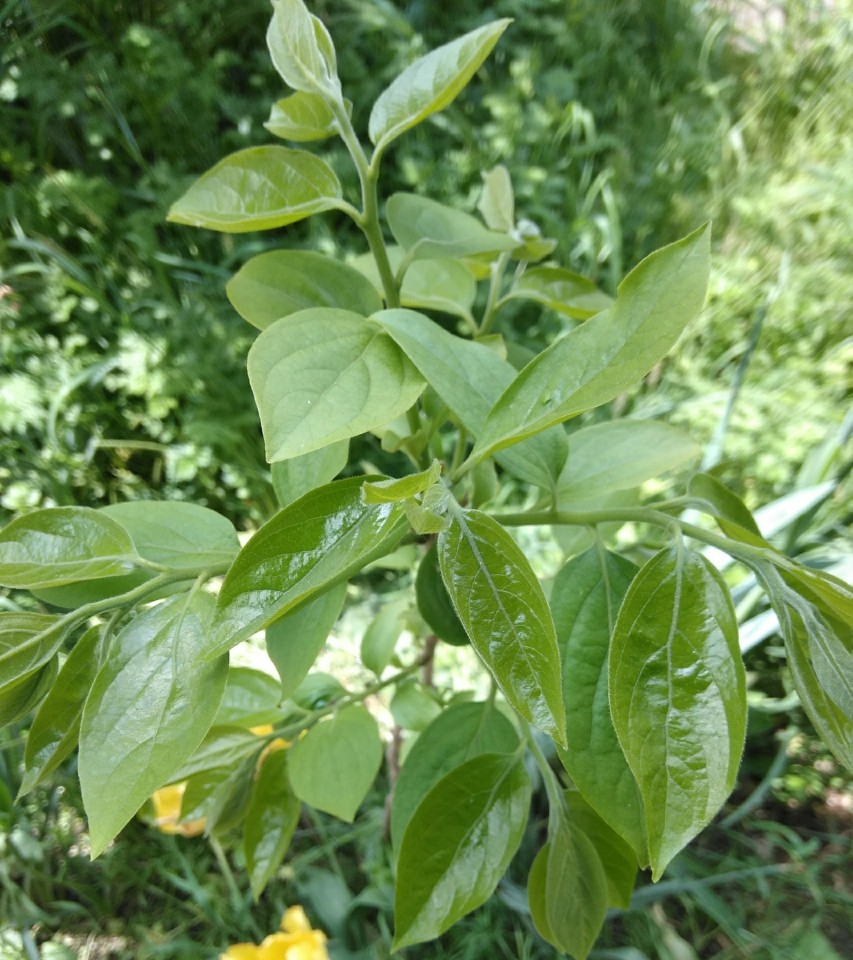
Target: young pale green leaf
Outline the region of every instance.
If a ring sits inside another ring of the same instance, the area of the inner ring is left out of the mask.
[[[208,663],[199,659],[209,645],[208,628],[213,599],[209,594],[198,592],[175,597],[141,613],[113,639],[107,660],[101,665],[83,711],[80,733],[79,773],[85,810],[89,819],[93,856],[97,856],[155,790],[168,781],[201,742],[215,715],[224,689],[228,667],[227,656]]]
[[[419,535],[428,535],[442,532],[446,528],[449,521],[447,517],[447,508],[450,497],[450,490],[443,484],[437,483],[425,490],[420,500],[412,499],[405,501],[404,505],[407,517],[414,532]]]
[[[454,646],[463,646],[469,644],[470,640],[457,614],[440,572],[438,562],[438,550],[435,542],[424,556],[418,568],[415,584],[416,599],[419,612],[428,626],[440,639]]]
[[[397,344],[379,326],[354,313],[338,309],[322,308],[301,311],[279,320],[262,332],[249,351],[248,373],[261,418],[269,462],[299,456],[381,426],[409,409],[426,386],[420,375]]]
[[[266,630],[266,643],[267,651],[281,679],[281,695],[283,699],[289,698],[304,680],[319,654],[342,610],[346,595],[346,582],[341,582],[298,607],[268,626]]]
[[[226,576],[218,595],[216,611],[211,625],[210,656],[215,656],[270,624],[300,604],[348,578],[372,560],[387,553],[402,536],[406,528],[404,509],[398,504],[368,505],[363,503],[361,492],[364,477],[355,477],[333,483],[312,491],[279,512],[247,542]]]
[[[595,848],[605,872],[607,883],[607,903],[609,907],[628,910],[636,881],[638,866],[637,857],[629,845],[596,813],[579,792],[569,790],[565,795],[571,814],[571,821],[591,842]]]
[[[348,822],[352,822],[378,772],[383,756],[382,744],[375,719],[364,706],[354,705],[343,709],[312,727],[289,750],[289,775],[292,788],[297,797],[305,803]]]
[[[738,645],[738,630],[730,595],[719,573],[705,558],[678,545],[660,552],[643,567],[630,586],[619,613],[611,643],[609,671],[609,700],[615,731],[639,787],[644,809],[653,879],[657,880],[676,853],[710,822],[732,790],[744,744],[746,721],[745,673]]]
[[[554,579],[550,600],[562,662],[562,682],[566,716],[568,749],[560,752],[560,759],[577,787],[592,807],[632,847],[643,866],[649,862],[643,808],[637,783],[621,749],[611,717],[607,686],[610,639],[620,606],[637,569],[629,560],[608,552],[601,552],[594,546],[565,565]]]
[[[332,168],[322,159],[305,151],[276,146],[260,146],[242,150],[226,157],[195,181],[186,193],[171,206],[168,221],[230,233],[240,233],[277,228],[307,218],[314,214],[339,207],[341,199],[341,186]]]
[[[404,275],[400,294],[401,304],[405,307],[434,310],[460,317],[468,321],[472,320],[471,310],[476,297],[476,281],[465,265],[448,257],[417,260],[410,265]]]
[[[491,229],[511,234],[515,227],[514,193],[509,172],[505,166],[499,165],[482,174],[484,185],[477,207],[487,226]]]
[[[280,716],[280,705],[282,700],[281,687],[277,679],[264,671],[242,666],[231,666],[228,671],[225,687],[213,725],[218,726],[241,726],[249,728],[270,723]]]
[[[679,241],[661,249],[644,259],[620,285],[614,306],[585,322],[534,358],[502,394],[489,415],[471,458],[475,462],[502,448],[595,407],[635,385],[674,344],[685,327],[698,313],[704,301],[709,271],[709,227],[705,226]]]
[[[267,32],[267,44],[273,64],[285,83],[295,90],[307,93],[318,92],[326,100],[339,101],[341,97],[334,45],[328,31],[319,19],[310,13],[302,0],[273,0],[274,13]]]
[[[25,770],[18,797],[27,793],[40,783],[70,755],[77,745],[82,710],[98,668],[98,648],[101,632],[100,627],[92,627],[78,640],[59,672],[55,683],[34,717],[26,742],[24,761]]]
[[[80,581],[122,575],[131,571],[136,554],[131,536],[118,522],[99,511],[83,507],[58,507],[34,511],[13,521],[0,532],[0,585],[25,588],[45,588]]]
[[[174,570],[188,569],[193,570],[206,566],[217,566],[231,561],[239,551],[239,542],[236,530],[230,521],[214,511],[195,504],[175,501],[150,501],[146,500],[111,504],[100,509],[99,514],[108,516],[117,522],[129,533],[136,552],[145,559],[165,565]]]
[[[360,647],[360,657],[365,667],[379,677],[390,663],[398,640],[405,626],[403,616],[408,607],[408,599],[387,600],[383,597],[381,608],[365,630]]]
[[[0,616],[0,690],[31,675],[50,660],[60,648],[63,638],[62,629],[55,629],[59,618],[41,614],[13,611],[1,611]]]
[[[738,497],[713,476],[700,472],[689,479],[688,494],[692,497],[702,498],[712,510],[723,532],[737,539],[744,539],[751,534],[750,542],[764,542],[762,535],[752,514]]]
[[[279,250],[265,252],[248,260],[226,285],[226,293],[234,309],[248,322],[262,331],[277,320],[302,310],[321,307],[345,309],[367,316],[382,308],[382,302],[372,284],[358,271],[329,256],[311,251],[297,250]]]
[[[287,851],[299,819],[301,804],[292,792],[287,775],[287,752],[282,750],[271,753],[262,765],[253,786],[252,793],[243,830],[243,848],[253,896],[257,900],[267,884],[275,874]]]
[[[23,719],[33,712],[45,698],[55,682],[59,670],[58,657],[54,658],[36,670],[0,687],[0,729]]]
[[[277,461],[271,465],[272,482],[280,506],[284,507],[312,490],[333,480],[345,467],[349,458],[349,440],[341,440],[309,453],[283,461]]]
[[[569,455],[558,481],[558,499],[560,503],[589,499],[614,491],[630,489],[698,457],[702,450],[685,431],[657,421],[624,419],[596,424],[579,429],[569,435]]]
[[[531,300],[573,319],[585,320],[612,306],[614,300],[597,288],[595,284],[587,278],[561,267],[541,266],[525,271],[504,296],[504,300],[518,299]]]
[[[526,824],[531,795],[530,783],[521,760],[515,754],[482,754],[454,768],[429,791],[411,817],[400,845],[396,885],[394,950],[437,937],[460,918],[485,902],[492,893],[520,844]]]
[[[362,489],[365,503],[372,504],[396,502],[412,498],[416,495],[422,493],[429,487],[433,486],[440,479],[442,467],[440,462],[434,459],[427,470],[398,479],[393,478],[365,483]]]
[[[515,368],[484,344],[461,339],[447,332],[423,315],[409,310],[385,310],[374,316],[405,352],[431,386],[471,434],[478,436],[494,401],[515,377]],[[563,428],[558,428],[527,440],[515,448],[500,452],[496,458],[500,464],[516,476],[549,490],[556,490],[555,482],[565,462],[568,446]]]
[[[468,702],[453,705],[444,710],[421,734],[406,756],[394,789],[391,817],[391,837],[393,846],[398,849],[408,824],[421,801],[443,777],[472,758],[485,754],[512,754],[519,746],[518,736],[509,720],[489,702]]]
[[[388,224],[395,239],[407,252],[410,259],[455,258],[477,255],[495,255],[513,250],[517,243],[511,236],[487,229],[479,220],[467,213],[415,194],[397,192],[389,198],[386,209]]]
[[[569,953],[578,960],[585,960],[599,934],[606,914],[608,890],[606,873],[594,845],[567,811],[552,811],[547,843],[534,860],[528,883],[528,897],[534,924],[542,936],[562,953]]]
[[[336,134],[338,129],[334,114],[327,101],[317,93],[302,91],[297,92],[274,103],[268,120],[264,123],[264,127],[272,134],[283,139],[295,142],[308,142],[324,139]],[[346,108],[351,112],[351,103],[345,101]]]
[[[369,121],[369,137],[378,150],[382,150],[404,132],[449,105],[468,83],[485,60],[511,21],[505,18],[486,25],[432,51],[406,68],[378,98],[372,109]]]
[[[414,680],[398,685],[390,704],[390,710],[395,724],[403,729],[419,732],[423,730],[439,716],[442,711],[441,707],[434,697]]]
[[[562,699],[560,658],[552,617],[541,587],[524,554],[512,538],[494,519],[483,513],[452,509],[449,528],[438,536],[438,549],[441,574],[458,615],[477,653],[492,674],[513,707],[521,716],[565,746],[565,716]]]

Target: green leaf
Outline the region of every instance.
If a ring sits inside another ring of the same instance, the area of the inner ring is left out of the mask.
[[[433,787],[414,812],[402,839],[398,861],[395,907],[395,934],[392,951],[437,937],[460,918],[485,902],[492,893],[520,844],[526,824],[531,795],[530,783],[522,762],[516,755],[485,754],[473,758],[454,769]]]
[[[0,690],[30,675],[50,660],[60,648],[63,638],[63,631],[54,629],[60,619],[53,616],[24,612],[2,611],[0,615]]]
[[[340,81],[337,74],[335,50],[331,37],[320,19],[310,13],[302,0],[273,0],[274,13],[267,33],[267,43],[273,64],[287,85],[298,91],[309,93],[316,92],[323,94],[325,99],[340,100]]]
[[[13,521],[0,532],[0,586],[34,588],[50,587],[77,581],[122,575],[132,571],[135,552],[131,537],[121,525],[100,511],[83,507],[57,507],[32,512]]]
[[[362,486],[365,503],[371,504],[388,503],[400,501],[411,498],[423,492],[438,481],[441,475],[442,466],[440,462],[434,459],[427,470],[398,479],[390,478],[378,481],[368,482]]]
[[[376,428],[404,413],[417,399],[425,387],[422,379],[403,352],[379,326],[349,311],[321,308],[301,311],[279,320],[262,332],[249,351],[248,365],[249,376],[261,419],[269,462],[301,455]]]
[[[381,608],[365,630],[360,647],[360,657],[365,667],[379,677],[391,661],[396,644],[404,628],[403,614],[408,608],[408,599],[402,599],[387,601],[383,595]]]
[[[168,782],[174,783],[190,779],[207,771],[227,768],[232,769],[251,757],[257,757],[263,749],[263,741],[244,727],[232,726],[212,726],[198,746],[179,768],[170,775]]]
[[[108,505],[98,512],[116,521],[129,533],[136,552],[143,558],[165,565],[174,570],[186,568],[193,570],[206,566],[217,566],[232,560],[239,551],[239,542],[236,530],[230,521],[214,511],[195,504],[175,501],[160,501],[142,500]]]
[[[514,194],[510,175],[506,167],[501,164],[488,171],[482,173],[484,184],[482,193],[478,202],[478,208],[487,226],[491,229],[511,234],[515,227]]]
[[[550,600],[562,662],[562,685],[566,714],[568,750],[559,752],[561,761],[575,784],[595,811],[630,844],[643,866],[648,863],[643,806],[636,781],[622,751],[613,725],[607,687],[610,639],[620,606],[637,569],[629,560],[594,547],[565,564],[554,580]]]
[[[339,207],[341,199],[341,186],[332,168],[322,159],[305,151],[276,146],[260,146],[242,150],[226,157],[195,181],[186,193],[171,206],[167,219],[172,222],[230,233],[239,233],[276,228],[307,218],[314,214]]]
[[[552,266],[540,266],[525,271],[504,296],[504,301],[515,299],[532,300],[574,320],[585,320],[612,306],[612,298],[600,291],[591,280],[564,268]]]
[[[449,529],[438,536],[438,552],[442,577],[458,615],[477,653],[494,677],[514,709],[529,722],[565,746],[565,718],[560,680],[560,661],[553,621],[541,587],[526,558],[514,540],[494,519],[483,513],[456,508],[452,513]]]
[[[620,285],[614,306],[582,324],[534,358],[504,392],[490,413],[471,458],[475,462],[502,448],[602,404],[636,384],[673,345],[687,324],[697,315],[704,301],[709,269],[709,228],[705,226],[679,241],[653,253],[640,263]]]
[[[653,879],[657,880],[674,855],[711,821],[732,790],[744,744],[746,720],[745,674],[739,651],[737,625],[729,592],[719,573],[704,557],[678,546],[660,552],[643,567],[630,586],[619,613],[611,643],[609,683],[610,708],[617,736],[638,784],[643,802]]]
[[[45,698],[55,682],[58,672],[58,658],[54,658],[33,672],[20,677],[13,682],[4,684],[0,690],[0,729],[23,719],[36,709]]]
[[[378,98],[372,109],[369,121],[369,135],[372,142],[380,151],[404,132],[449,105],[468,83],[485,60],[511,21],[504,19],[490,23],[432,51],[406,68]]]
[[[271,464],[271,471],[273,484],[279,503],[283,508],[312,490],[333,480],[345,467],[349,458],[349,440],[342,440],[306,454]]]
[[[542,936],[562,953],[569,953],[578,960],[585,960],[596,940],[603,924],[607,907],[607,877],[595,847],[567,811],[552,812],[548,841],[534,860],[528,880],[528,897],[534,924]]]
[[[281,695],[283,699],[289,698],[304,680],[324,645],[343,608],[347,587],[346,582],[341,582],[295,609],[268,626],[266,630],[266,643],[267,651],[281,679]]]
[[[264,127],[275,136],[295,142],[307,142],[320,140],[335,135],[338,131],[337,123],[333,112],[327,101],[320,95],[312,92],[299,91],[273,104],[269,120],[264,123]],[[351,105],[347,100],[345,104],[351,114]]]
[[[511,754],[518,748],[519,738],[510,721],[489,702],[475,703],[468,702],[452,705],[444,710],[420,735],[407,755],[394,788],[391,818],[391,836],[394,847],[398,849],[407,826],[420,802],[443,777],[472,758],[485,754]]]
[[[352,822],[378,772],[383,756],[382,744],[375,719],[364,706],[356,705],[341,709],[330,718],[319,722],[290,748],[289,769],[290,782],[297,797],[305,803],[348,822]]]
[[[714,477],[708,474],[700,473],[690,478],[688,486],[688,495],[702,499],[711,507],[723,532],[730,536],[734,534],[735,539],[744,539],[746,534],[765,542],[752,514],[739,498]]]
[[[445,530],[449,521],[446,514],[451,492],[443,483],[437,483],[425,490],[420,499],[409,499],[404,502],[405,512],[414,532],[419,535],[426,535],[439,533]]]
[[[469,644],[470,640],[456,612],[439,570],[437,545],[433,543],[421,561],[417,572],[415,586],[417,604],[420,613],[430,629],[441,639],[454,646],[463,646]]]
[[[638,868],[637,857],[628,844],[597,814],[579,792],[570,791],[565,794],[573,823],[592,843],[598,855],[605,872],[607,883],[607,906],[623,909],[629,908],[636,880]]]
[[[651,420],[633,420],[625,419],[595,424],[569,434],[569,456],[558,481],[558,498],[560,503],[593,498],[613,491],[630,489],[698,457],[702,450],[688,434],[667,424]]]
[[[382,308],[382,301],[370,282],[359,272],[336,259],[316,252],[299,250],[280,250],[262,253],[246,262],[226,285],[226,293],[234,309],[253,326],[264,330],[277,320],[302,310],[321,307],[345,309],[367,316]]]
[[[471,311],[477,292],[476,281],[466,266],[448,257],[429,258],[414,261],[405,272],[400,293],[400,301],[403,306],[433,310],[450,314],[471,321]]]
[[[291,789],[287,774],[288,754],[282,750],[271,753],[262,765],[254,785],[243,831],[243,848],[253,894],[257,900],[269,881],[273,878],[287,851],[298,822],[301,806]]]
[[[467,213],[415,194],[395,193],[388,200],[386,210],[388,225],[396,241],[405,248],[411,259],[456,258],[477,255],[488,255],[511,251],[517,244],[512,237],[488,229],[479,220]]]
[[[77,745],[83,706],[98,669],[98,648],[101,632],[100,627],[93,627],[80,637],[60,670],[55,683],[34,718],[27,737],[24,760],[25,770],[18,797],[29,792],[55,770],[73,751]]]
[[[199,659],[209,644],[208,625],[213,599],[209,594],[198,592],[172,598],[139,614],[113,639],[108,658],[99,670],[83,712],[80,734],[79,772],[84,805],[90,826],[93,856],[97,856],[153,792],[167,781],[200,744],[215,715],[224,689],[228,667],[227,657],[204,663]]]
[[[436,392],[471,434],[478,437],[492,404],[515,376],[515,368],[487,346],[459,338],[447,332],[423,315],[407,310],[386,310],[374,315],[407,355]],[[497,461],[516,476],[549,490],[555,490],[555,482],[565,462],[568,446],[564,431],[558,428],[528,440],[516,448],[498,454]]]
[[[422,686],[414,681],[398,685],[389,707],[396,725],[404,729],[419,732],[423,730],[441,714],[441,706]]]
[[[249,728],[270,723],[280,715],[280,706],[282,699],[281,686],[276,678],[263,671],[247,667],[231,666],[228,671],[224,691],[213,723],[218,726],[236,725]]]
[[[209,656],[215,656],[267,626],[300,604],[348,578],[368,563],[390,551],[406,530],[404,509],[399,504],[369,505],[363,503],[361,492],[364,477],[355,477],[329,484],[312,491],[279,512],[247,542],[224,579],[210,631]]]

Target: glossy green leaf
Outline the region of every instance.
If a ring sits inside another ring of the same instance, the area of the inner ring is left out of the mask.
[[[494,255],[514,249],[517,241],[505,234],[490,230],[476,218],[467,213],[415,194],[397,192],[389,198],[386,209],[388,225],[395,239],[407,252],[411,259],[455,258],[476,255]]]
[[[424,730],[406,756],[394,789],[391,816],[391,836],[394,847],[398,849],[410,819],[423,798],[443,777],[472,758],[485,754],[510,754],[518,748],[519,738],[510,721],[489,702],[454,704],[447,708]]]
[[[0,690],[32,674],[50,660],[59,649],[63,638],[63,631],[55,629],[59,618],[52,616],[26,612],[2,611],[0,615]]]
[[[625,419],[606,422],[582,428],[569,435],[569,455],[558,481],[558,498],[561,503],[592,498],[614,491],[630,489],[700,456],[701,449],[687,433],[659,421]]]
[[[260,146],[242,150],[226,157],[195,181],[185,194],[171,206],[167,220],[173,222],[230,233],[239,233],[276,228],[307,218],[314,214],[338,207],[341,199],[341,186],[332,168],[322,159],[306,151],[294,150],[279,146]]]
[[[34,511],[13,521],[0,531],[0,585],[11,587],[34,588],[51,587],[76,581],[121,575],[132,571],[135,552],[131,537],[121,525],[101,511],[83,507],[57,507]]]
[[[449,333],[421,314],[406,310],[385,310],[374,316],[406,353],[431,386],[471,434],[478,437],[493,403],[515,376],[514,367],[484,344],[464,340]],[[565,462],[568,446],[564,431],[558,428],[528,440],[516,448],[500,452],[496,458],[500,464],[516,476],[549,490],[555,489],[555,482]]]
[[[249,351],[248,365],[249,376],[261,419],[269,462],[301,455],[381,426],[407,410],[423,391],[424,381],[398,345],[377,325],[350,311],[322,308],[301,311],[279,320],[262,332]]]
[[[0,687],[0,729],[21,720],[34,711],[45,698],[55,682],[58,672],[58,658],[55,657],[45,664],[32,672]]]
[[[299,818],[301,804],[292,792],[287,775],[288,752],[282,750],[271,753],[262,765],[254,784],[243,830],[243,848],[253,894],[257,900],[269,881],[273,878],[288,849]]]
[[[423,730],[441,714],[441,707],[434,697],[419,684],[415,680],[398,685],[390,704],[390,710],[396,725],[403,729],[419,732]]]
[[[434,459],[429,468],[424,471],[397,479],[393,478],[365,483],[362,488],[365,503],[371,504],[388,503],[400,501],[414,497],[436,483],[441,475],[441,463]]]
[[[487,226],[491,229],[511,234],[515,227],[515,218],[514,195],[510,174],[505,166],[499,165],[482,174],[484,185],[478,204],[478,208]]]
[[[267,32],[267,44],[273,64],[285,83],[295,90],[309,93],[318,92],[335,100],[340,99],[340,81],[337,75],[335,50],[331,37],[319,18],[311,14],[302,0],[273,0],[274,13]]]
[[[638,869],[637,857],[629,845],[601,818],[578,792],[570,791],[565,794],[573,823],[592,843],[598,855],[605,873],[607,884],[607,903],[609,907],[628,909],[636,881]]]
[[[449,105],[468,83],[485,60],[511,21],[504,19],[490,23],[428,53],[406,68],[377,99],[372,109],[369,121],[369,137],[378,149],[383,149],[400,135],[432,114],[442,110]]]
[[[77,745],[83,706],[98,669],[98,648],[101,632],[100,627],[93,627],[80,637],[60,670],[55,682],[34,718],[27,737],[24,760],[25,771],[18,796],[26,794],[45,779],[51,773],[71,754]]]
[[[168,779],[172,783],[190,779],[210,770],[231,769],[240,764],[248,758],[258,756],[264,747],[263,741],[244,727],[234,726],[212,726],[194,751]]]
[[[266,643],[267,651],[281,679],[281,694],[284,699],[289,698],[304,680],[324,645],[343,608],[346,595],[346,582],[341,582],[298,607],[268,626],[266,630]]]
[[[600,932],[606,914],[608,890],[606,874],[595,847],[571,816],[565,811],[556,814],[552,811],[548,841],[534,860],[528,882],[528,897],[534,924],[542,936],[562,953],[569,953],[578,960],[585,960]]]
[[[324,139],[334,135],[338,132],[337,124],[332,110],[328,103],[321,95],[312,92],[298,91],[273,104],[269,119],[264,123],[264,127],[275,136],[295,142],[308,142]],[[350,112],[352,104],[348,104]]]
[[[349,440],[342,440],[306,454],[270,464],[273,484],[279,504],[284,507],[316,488],[334,480],[347,464],[349,457]]]
[[[282,700],[281,685],[277,679],[264,671],[242,666],[232,666],[228,671],[224,691],[213,723],[218,726],[227,725],[243,726],[249,728],[270,723],[280,714],[280,705]]]
[[[469,644],[470,640],[456,612],[439,570],[437,545],[433,544],[424,556],[418,568],[415,584],[416,598],[419,612],[429,627],[440,639],[455,646],[463,646]]]
[[[729,591],[717,570],[703,557],[678,546],[660,552],[641,569],[629,588],[617,619],[610,650],[609,693],[612,719],[622,749],[638,783],[646,817],[646,827],[653,878],[658,879],[673,856],[711,821],[733,788],[745,738],[746,716],[745,674],[738,645],[738,631]]]
[[[565,746],[565,717],[562,700],[560,657],[552,617],[540,585],[525,556],[514,540],[495,520],[483,513],[456,508],[452,513],[449,529],[438,536],[438,552],[442,576],[457,613],[478,655],[492,674],[512,706],[520,715]]]
[[[382,301],[370,282],[358,271],[329,256],[311,251],[297,250],[279,250],[262,253],[247,261],[226,285],[226,293],[234,309],[253,326],[263,330],[277,320],[302,310],[321,307],[344,309],[366,316],[382,308]]]
[[[405,626],[403,615],[408,608],[408,599],[387,600],[383,595],[381,609],[366,628],[360,646],[360,657],[365,667],[379,677],[390,663],[398,640]]]
[[[93,856],[97,856],[153,792],[169,779],[201,742],[215,716],[224,688],[228,666],[225,656],[209,663],[198,660],[209,645],[208,626],[213,600],[209,594],[198,592],[172,598],[139,614],[113,639],[107,660],[102,664],[85,705],[81,724],[79,770],[83,800],[90,827]]]
[[[572,330],[533,359],[503,393],[489,415],[471,458],[476,460],[585,411],[601,405],[636,384],[673,345],[687,324],[697,315],[704,301],[709,269],[709,228],[705,226],[679,241],[653,253],[640,263],[620,285],[614,306]]]
[[[630,844],[643,866],[648,863],[644,813],[638,786],[619,744],[612,720],[608,695],[608,657],[611,637],[621,603],[638,569],[629,560],[593,547],[563,566],[554,580],[550,600],[562,662],[562,685],[565,708],[568,749],[558,754],[575,784],[595,811]]]
[[[412,815],[400,845],[396,885],[394,950],[437,937],[460,918],[485,902],[492,893],[520,844],[527,821],[531,795],[530,783],[521,760],[516,755],[484,754],[473,758],[452,770],[429,791]]]
[[[382,744],[375,719],[364,706],[354,705],[343,709],[312,727],[289,750],[289,777],[294,792],[299,799],[316,808],[351,823],[379,770],[383,754]]]
[[[503,300],[520,299],[534,301],[575,320],[585,320],[610,307],[613,303],[612,298],[600,291],[591,280],[564,268],[552,266],[540,266],[525,271],[504,296]]]
[[[356,477],[329,484],[312,491],[279,512],[247,542],[226,576],[219,593],[209,641],[209,656],[217,655],[270,624],[300,604],[348,578],[372,560],[390,551],[406,530],[404,509],[398,504],[368,505],[362,502],[361,487],[365,478]]]

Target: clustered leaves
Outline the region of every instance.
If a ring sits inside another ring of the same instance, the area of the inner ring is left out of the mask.
[[[486,25],[416,60],[376,101],[369,119],[370,158],[355,131],[337,72],[333,39],[301,0],[276,0],[267,40],[276,69],[295,92],[274,104],[268,130],[301,144],[341,136],[361,182],[361,207],[344,198],[338,174],[315,152],[278,146],[256,147],[227,157],[199,179],[171,209],[172,221],[228,232],[274,229],[324,211],[354,219],[371,251],[349,264],[310,250],[274,250],[254,256],[227,285],[236,312],[260,331],[247,358],[280,510],[241,547],[231,523],[208,510],[183,503],[120,504],[98,510],[68,507],[25,514],[0,532],[0,584],[29,591],[46,612],[0,611],[0,724],[18,723],[31,713],[23,793],[43,782],[79,746],[79,776],[96,856],[163,784],[183,784],[181,816],[224,838],[239,830],[254,894],[259,896],[286,854],[303,803],[351,822],[383,765],[383,734],[364,701],[389,686],[396,724],[418,734],[397,775],[389,823],[396,875],[395,949],[436,937],[490,896],[521,844],[534,787],[525,757],[531,755],[548,796],[548,827],[529,872],[530,915],[545,940],[580,959],[589,953],[609,907],[627,907],[639,867],[659,878],[677,852],[712,820],[733,788],[746,734],[746,684],[730,588],[701,545],[723,550],[757,574],[778,617],[795,685],[807,713],[838,758],[853,769],[853,590],[827,574],[799,566],[765,541],[747,508],[711,476],[696,475],[681,499],[638,505],[641,483],[695,459],[692,439],[656,421],[603,421],[567,431],[565,424],[635,386],[666,353],[702,307],[709,270],[708,226],[646,258],[621,282],[615,300],[548,258],[555,244],[516,222],[512,184],[501,166],[485,174],[478,217],[427,198],[395,193],[384,206],[390,245],[379,216],[380,161],[395,139],[450,103],[469,82],[508,26],[505,20]],[[403,544],[416,544],[419,562],[366,630],[360,652],[377,682],[355,691],[311,667],[345,605],[347,581]],[[493,683],[484,702],[458,702],[416,678],[438,641],[471,645]],[[498,318],[504,305],[521,299],[558,315],[563,333],[541,352],[521,362]],[[509,527],[552,526],[569,554],[548,597]],[[349,458],[349,439],[368,432],[412,463],[404,477],[371,476]],[[638,565],[607,546],[608,531],[627,522],[657,527],[672,540]],[[281,680],[227,663],[229,650],[260,634]],[[424,653],[406,664],[395,648],[404,629],[421,641]],[[682,515],[687,506],[717,522],[720,534]],[[529,490],[530,510],[507,512],[519,490]],[[541,747],[551,740],[560,772]]]

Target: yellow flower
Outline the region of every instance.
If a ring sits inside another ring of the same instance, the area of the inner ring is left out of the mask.
[[[260,945],[246,943],[233,945],[224,953],[220,955],[220,960],[329,960],[325,934],[319,930],[313,930],[301,906],[293,906],[285,912],[281,925],[281,931],[266,937]]]
[[[196,836],[204,832],[206,822],[203,818],[182,823],[180,821],[182,799],[186,788],[186,781],[164,787],[156,791],[151,798],[153,804],[155,817],[155,824],[160,831],[167,834],[175,834],[187,837]]]

